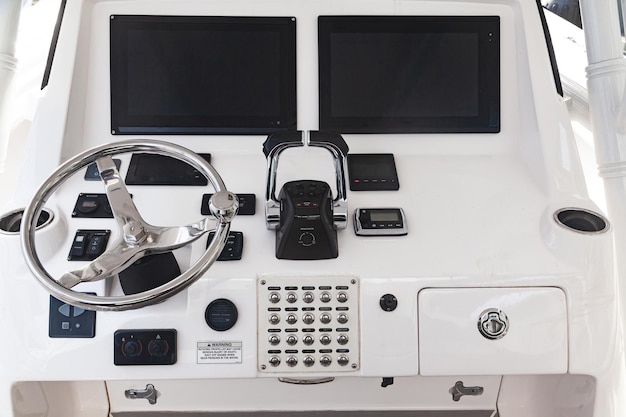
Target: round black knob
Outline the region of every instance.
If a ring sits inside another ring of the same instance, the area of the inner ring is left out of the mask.
[[[394,311],[397,307],[398,303],[397,299],[394,295],[390,294],[385,294],[380,298],[380,302],[379,303],[381,308],[385,311],[389,312]]]
[[[156,357],[163,357],[167,355],[169,351],[169,345],[165,340],[161,339],[150,340],[148,347],[148,351],[151,356]]]

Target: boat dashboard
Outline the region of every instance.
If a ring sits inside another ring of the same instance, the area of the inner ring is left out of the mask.
[[[567,111],[556,81],[540,11],[534,1],[257,1],[80,0],[65,3],[54,53],[31,132],[17,196],[0,222],[0,308],[5,342],[0,345],[0,414],[17,416],[265,415],[302,415],[496,416],[562,415],[575,408],[579,417],[612,416],[612,384],[620,378],[615,340],[617,322],[611,224],[588,196]]]

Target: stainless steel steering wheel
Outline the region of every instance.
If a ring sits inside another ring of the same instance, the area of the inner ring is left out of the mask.
[[[146,140],[129,140],[88,150],[72,158],[59,167],[39,188],[24,212],[21,229],[21,242],[23,255],[28,266],[39,282],[56,298],[84,309],[108,311],[119,311],[143,307],[165,299],[185,289],[205,273],[220,254],[226,242],[231,222],[238,209],[238,198],[228,191],[216,170],[202,158],[184,147],[160,141]],[[42,265],[36,253],[35,244],[35,227],[41,211],[50,196],[72,175],[92,162],[96,162],[101,175],[113,214],[118,226],[120,237],[109,245],[110,249],[82,268],[65,273],[58,279],[53,278]],[[189,164],[207,177],[216,191],[208,204],[215,219],[208,217],[189,225],[176,227],[159,227],[148,224],[139,214],[113,161],[111,156],[133,152],[144,152],[174,157]],[[182,247],[194,241],[207,232],[216,230],[214,238],[203,255],[186,271],[169,282],[150,290],[126,296],[94,296],[71,290],[80,283],[96,281],[114,276],[145,255],[169,251]]]

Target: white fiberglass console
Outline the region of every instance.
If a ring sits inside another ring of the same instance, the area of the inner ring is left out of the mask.
[[[567,112],[555,80],[540,11],[535,1],[237,0],[221,1],[76,0],[66,3],[49,74],[30,135],[19,191],[0,220],[0,328],[6,340],[0,344],[0,416],[154,416],[273,415],[538,417],[542,416],[619,417],[625,409],[618,400],[624,376],[613,264],[613,235],[610,223],[588,197]]]

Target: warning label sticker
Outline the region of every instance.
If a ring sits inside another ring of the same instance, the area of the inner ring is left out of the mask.
[[[242,342],[222,341],[217,342],[197,342],[197,364],[219,364],[242,363]]]

